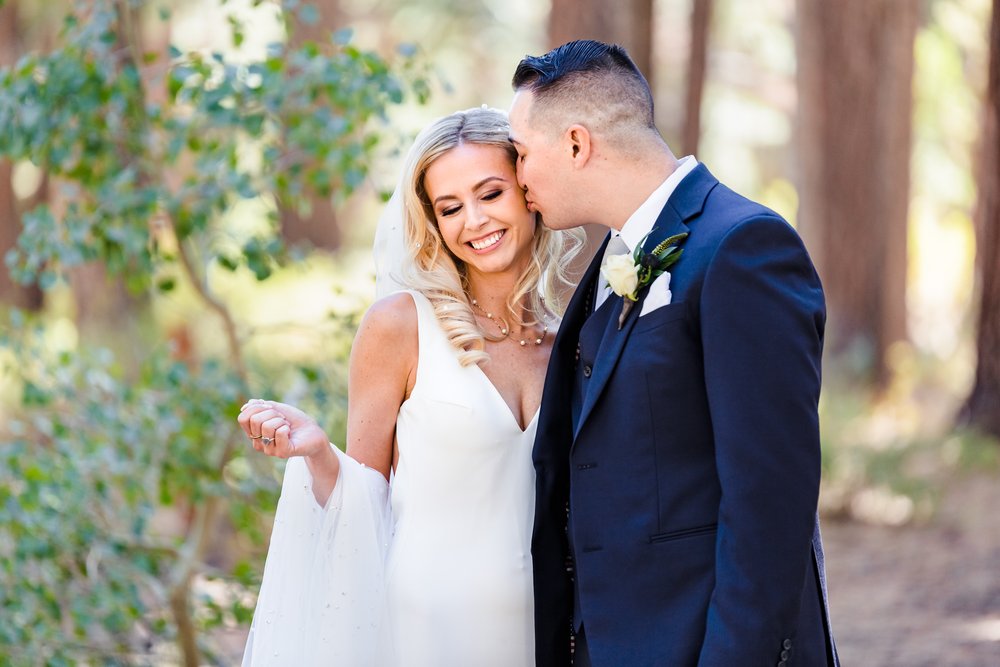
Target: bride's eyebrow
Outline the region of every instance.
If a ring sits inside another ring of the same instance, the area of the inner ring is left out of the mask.
[[[472,190],[477,190],[491,181],[495,180],[507,183],[507,180],[501,176],[492,175],[494,176],[489,176],[476,183],[472,188]],[[432,206],[436,206],[440,201],[450,199],[458,199],[457,195],[449,194],[445,194],[438,197],[432,202]]]

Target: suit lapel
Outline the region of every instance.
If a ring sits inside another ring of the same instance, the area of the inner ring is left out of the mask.
[[[602,256],[611,234],[609,234],[599,248],[593,260],[581,279],[568,305],[556,336],[545,380],[534,453],[535,460],[547,454],[539,448],[564,441],[564,438],[555,437],[562,419],[570,420],[565,416],[572,398],[571,394],[573,385],[575,357],[581,329],[588,318],[593,288],[598,275]]]
[[[643,302],[648,292],[648,286],[638,293],[638,301],[634,303],[621,329],[618,329],[618,321],[622,308],[622,298],[612,294],[609,298],[615,302],[594,360],[593,371],[588,383],[580,416],[574,431],[574,440],[600,397],[617,364],[629,336],[639,317]],[[700,164],[684,178],[661,211],[650,234],[643,244],[644,251],[648,252],[665,239],[677,234],[689,232],[687,223],[701,213],[706,196],[719,182]]]

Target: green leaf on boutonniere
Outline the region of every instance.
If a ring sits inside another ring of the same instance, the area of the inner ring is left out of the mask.
[[[677,246],[685,240],[689,233],[684,233],[674,235],[662,241],[652,250],[650,254],[657,257],[665,253],[668,255],[672,252],[679,249]]]

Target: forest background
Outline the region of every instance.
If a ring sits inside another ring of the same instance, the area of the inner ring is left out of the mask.
[[[821,500],[834,630],[845,665],[989,665],[1000,651],[1000,316],[1000,0],[625,0],[492,1],[488,0],[0,0],[0,322],[0,665],[139,664],[236,664],[252,611],[283,466],[247,448],[234,419],[246,396],[270,396],[301,404],[343,443],[347,354],[359,318],[374,296],[370,246],[381,202],[396,180],[401,150],[426,121],[459,108],[510,105],[510,75],[520,58],[574,38],[592,37],[625,44],[655,89],[658,127],[679,156],[693,153],[729,186],[775,209],[799,228],[823,278],[829,310],[821,408],[824,474]]]

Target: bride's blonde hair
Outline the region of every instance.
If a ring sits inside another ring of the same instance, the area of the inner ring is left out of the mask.
[[[403,174],[404,198],[403,204],[406,251],[410,261],[402,276],[408,286],[419,291],[429,299],[438,320],[452,345],[458,350],[460,362],[465,366],[485,361],[490,358],[484,350],[485,336],[476,321],[467,290],[467,272],[465,264],[454,256],[443,242],[425,187],[426,172],[434,161],[452,149],[463,144],[489,145],[503,149],[513,165],[517,156],[509,138],[509,123],[505,112],[483,107],[453,113],[436,121],[422,131],[415,141]],[[507,319],[528,326],[550,323],[562,313],[561,290],[570,285],[565,275],[565,268],[582,245],[579,233],[553,231],[536,222],[530,262],[506,300]],[[527,321],[522,321],[521,303],[526,300]]]

